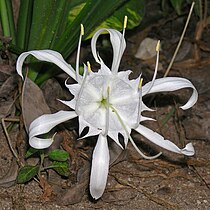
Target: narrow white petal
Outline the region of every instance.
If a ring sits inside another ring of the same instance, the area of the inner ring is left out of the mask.
[[[29,141],[29,145],[34,148],[39,149],[44,149],[50,147],[53,142],[53,138],[45,139],[34,137],[32,138],[30,138]]]
[[[30,51],[22,53],[18,58],[16,66],[17,71],[19,75],[23,78],[22,71],[22,67],[23,63],[27,56],[32,55],[38,59],[38,60],[45,61],[53,63],[59,67],[70,76],[74,79],[76,80],[76,75],[74,70],[71,66],[71,65],[65,62],[61,54],[55,51],[51,50],[32,50],[34,51]]]
[[[42,140],[42,139],[35,137],[39,135],[48,133],[49,131],[57,125],[61,123],[71,119],[77,117],[77,114],[73,111],[59,111],[59,112],[52,114],[46,114],[41,116],[37,118],[30,124],[29,131],[29,142],[33,145],[40,145],[38,146],[39,148],[37,149],[45,148],[48,146],[50,141],[52,142],[52,139],[47,139],[45,143],[45,139]],[[37,144],[36,142],[37,140]]]
[[[92,165],[91,169],[90,184],[90,190],[91,196],[95,199],[97,199],[101,197],[105,189],[107,181],[109,166],[109,159],[110,161],[109,151],[108,147],[107,138],[101,134],[100,134],[95,148],[93,154]]]
[[[166,140],[159,134],[149,129],[142,125],[139,125],[135,130],[141,134],[149,140],[155,144],[163,148],[168,150],[179,154],[183,154],[189,156],[195,155],[194,154],[195,152],[193,147],[191,143],[187,144],[183,149],[178,148],[175,144],[168,140]]]
[[[196,89],[190,81],[186,79],[177,77],[168,77],[164,78],[156,79],[151,89],[147,93],[148,88],[151,86],[151,82],[150,82],[146,84],[142,87],[142,94],[143,96],[148,93],[164,92],[169,91],[173,91],[178,90],[184,88],[192,88],[193,90],[193,92],[190,98],[187,103],[183,106],[179,107],[185,110],[193,106],[197,101],[198,97],[198,93]]]
[[[110,29],[102,28],[96,32],[92,38],[91,43],[92,52],[95,59],[99,64],[101,63],[96,51],[96,43],[99,36],[103,31],[108,31],[110,35],[110,39],[113,49],[113,60],[111,70],[112,72],[116,73],[118,72],[119,64],[126,46],[126,43],[124,38],[122,34],[118,31],[114,29]]]
[[[142,96],[147,94],[151,92],[150,91],[153,86],[155,81],[156,81],[156,77],[158,69],[159,57],[159,49],[157,52],[156,62],[154,74],[151,82],[147,83],[148,84],[150,85],[145,86],[144,90],[142,90]]]

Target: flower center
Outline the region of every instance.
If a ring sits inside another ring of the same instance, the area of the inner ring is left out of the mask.
[[[100,103],[100,107],[104,107],[105,108],[109,107],[110,105],[108,102],[107,98],[102,98],[102,100],[98,103]]]

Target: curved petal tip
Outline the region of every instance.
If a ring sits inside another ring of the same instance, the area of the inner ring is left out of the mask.
[[[45,149],[49,147],[50,147],[53,142],[53,139],[55,138],[53,138],[55,135],[53,137],[49,139],[45,139],[34,137],[30,138],[29,141],[30,146],[36,149]]]
[[[194,147],[193,147],[192,143],[188,143],[185,147],[186,148],[181,149],[180,152],[185,155],[189,156],[193,156],[195,153]]]

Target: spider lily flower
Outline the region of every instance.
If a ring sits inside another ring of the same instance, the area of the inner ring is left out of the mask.
[[[67,64],[59,53],[51,50],[36,50],[22,53],[17,60],[17,72],[22,78],[22,66],[25,59],[28,55],[32,55],[42,61],[47,61],[53,63],[58,66],[77,82],[74,84],[69,84],[66,80],[66,86],[74,97],[71,101],[60,101],[69,107],[74,111],[59,111],[53,114],[46,114],[39,117],[32,122],[29,128],[29,142],[32,147],[39,149],[48,148],[52,143],[54,138],[44,139],[40,138],[39,135],[47,133],[55,126],[65,121],[78,117],[79,119],[79,135],[85,127],[90,128],[88,132],[83,138],[98,135],[98,139],[93,154],[90,181],[90,192],[93,198],[97,199],[101,197],[105,189],[108,175],[110,157],[107,138],[108,136],[118,144],[123,149],[119,141],[118,136],[120,133],[124,138],[125,148],[129,140],[140,154],[147,158],[154,158],[160,155],[160,153],[152,157],[145,156],[138,148],[130,135],[132,128],[138,132],[156,145],[173,152],[190,156],[194,154],[194,149],[191,143],[187,144],[184,148],[178,148],[171,140],[166,140],[159,134],[142,125],[141,122],[147,120],[153,120],[142,115],[142,111],[153,111],[142,102],[142,97],[148,94],[153,93],[178,90],[184,88],[191,88],[193,91],[191,96],[187,103],[180,107],[184,110],[193,106],[197,102],[198,94],[192,83],[186,79],[177,77],[171,77],[156,79],[157,69],[158,69],[159,49],[157,49],[157,57],[155,71],[152,81],[142,86],[141,74],[137,79],[129,80],[130,70],[124,71],[119,71],[119,64],[126,46],[124,37],[125,27],[122,33],[114,29],[109,29],[103,28],[97,31],[92,38],[91,45],[92,52],[96,62],[100,65],[100,69],[96,72],[91,71],[89,63],[84,66],[84,75],[79,75],[79,58],[81,41],[83,33],[83,28],[82,26],[78,47],[78,51],[76,61],[76,70],[73,69],[71,65]],[[104,30],[108,32],[113,49],[113,59],[111,68],[107,67],[97,52],[96,47],[96,43],[99,36]]]

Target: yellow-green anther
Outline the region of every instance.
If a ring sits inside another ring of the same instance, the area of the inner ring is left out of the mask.
[[[83,24],[80,24],[80,29],[81,27],[80,32],[80,33],[83,37],[84,33],[84,28]]]
[[[124,28],[123,26],[124,30],[127,26],[127,22],[128,18],[126,15],[124,18]]]
[[[87,61],[87,66],[89,74],[91,72],[92,72],[90,63],[91,62]]]
[[[139,82],[138,89],[141,89],[142,88],[143,78],[141,78]]]
[[[160,50],[160,40],[158,40],[156,47],[156,52],[159,52]]]

